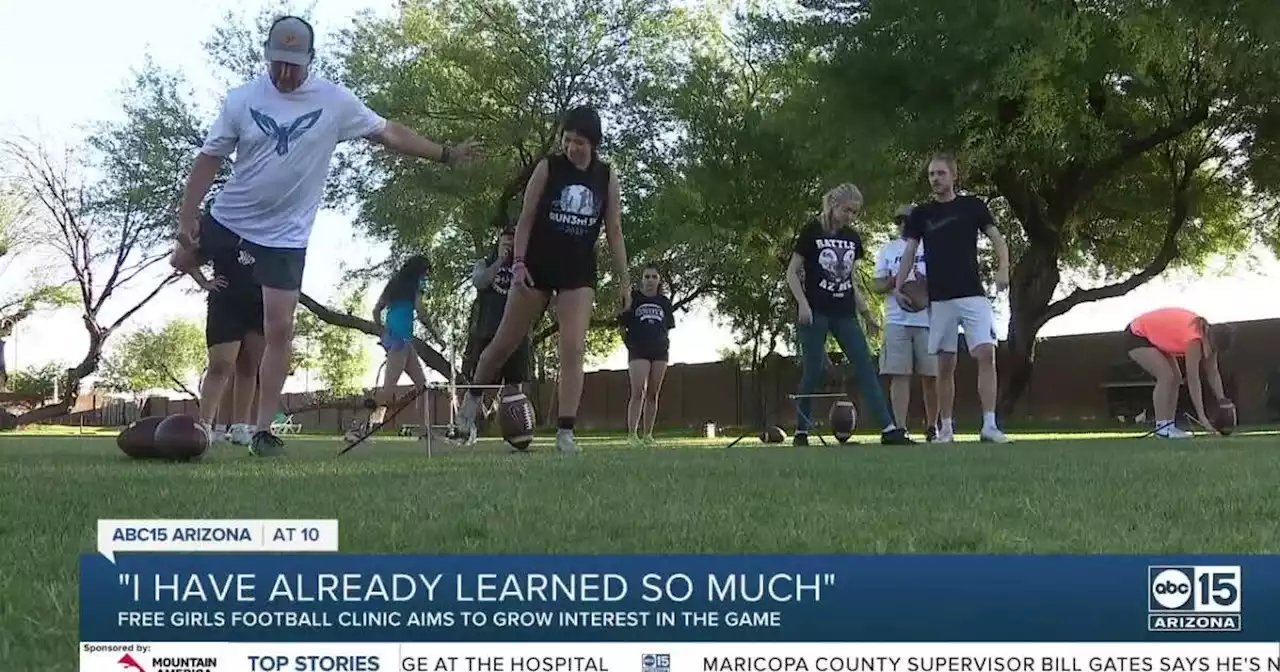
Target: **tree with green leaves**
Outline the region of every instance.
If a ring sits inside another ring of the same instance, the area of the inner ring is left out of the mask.
[[[82,380],[98,370],[108,338],[179,276],[163,264],[186,169],[192,154],[187,140],[199,134],[195,112],[184,106],[180,81],[149,66],[137,72],[122,93],[124,112],[122,119],[98,124],[87,138],[87,154],[57,153],[48,144],[21,137],[0,142],[0,152],[16,171],[14,186],[32,207],[25,214],[23,229],[37,234],[40,245],[52,252],[78,301],[89,344],[84,357],[68,370],[59,398],[20,417],[22,424],[64,415],[74,404]],[[134,292],[128,300],[119,300],[127,292]]]
[[[794,342],[797,307],[786,285],[785,272],[798,231],[815,212],[824,189],[849,179],[832,168],[838,164],[816,147],[809,121],[805,69],[766,50],[758,27],[749,22],[740,22],[702,45],[676,92],[674,110],[684,138],[681,155],[672,162],[654,202],[655,217],[680,223],[664,242],[681,258],[697,260],[684,273],[713,300],[721,322],[733,331],[740,346],[732,350],[737,361],[755,371],[766,356]],[[869,289],[869,265],[861,267],[863,290],[873,305],[879,300]],[[883,227],[871,219],[858,225],[869,238],[879,234]]]
[[[15,404],[29,411],[39,407],[47,401],[59,397],[67,384],[66,375],[67,367],[65,363],[53,361],[38,367],[31,367],[11,372],[8,382],[8,393],[16,397],[30,399]]]
[[[76,304],[76,296],[71,287],[58,282],[53,273],[29,253],[39,249],[39,229],[27,227],[31,213],[30,207],[19,190],[8,185],[0,185],[0,277],[5,290],[0,290],[0,339],[9,338],[21,323],[39,311],[55,309]]]
[[[326,323],[309,311],[300,311],[297,316],[294,344],[296,371],[310,370],[315,373],[324,389],[321,397],[332,399],[359,393],[364,389],[363,380],[367,373],[370,360],[367,337],[350,327]],[[357,284],[341,288],[337,296],[339,309],[347,314],[356,315],[365,313],[365,286]]]
[[[396,18],[365,20],[344,35],[343,79],[375,108],[444,138],[477,133],[491,150],[485,167],[466,175],[447,175],[431,167],[404,162],[383,152],[372,152],[363,163],[345,172],[339,198],[356,198],[363,204],[356,223],[374,239],[391,243],[394,263],[401,255],[429,251],[435,266],[426,304],[448,334],[464,334],[470,305],[458,299],[467,292],[472,264],[487,253],[501,228],[513,225],[523,189],[539,160],[559,147],[558,121],[568,109],[587,102],[602,107],[607,139],[602,151],[621,179],[629,258],[659,261],[665,252],[666,232],[681,224],[650,217],[644,203],[674,150],[667,110],[683,55],[702,30],[701,18],[671,7],[665,0],[628,0],[515,3],[511,0],[483,0],[465,3],[433,0],[404,3]],[[594,326],[599,339],[614,338],[615,280],[606,270],[602,277]],[[534,332],[539,345],[556,332],[549,317]]]
[[[1030,382],[1036,336],[1045,323],[1081,304],[1123,295],[1172,267],[1200,268],[1213,255],[1232,256],[1258,242],[1276,239],[1280,178],[1280,52],[1274,11],[1264,1],[1080,2],[1063,5],[982,0],[961,4],[941,2],[807,0],[803,17],[771,24],[775,42],[790,61],[805,62],[815,93],[814,123],[827,146],[858,148],[845,154],[847,173],[890,181],[884,200],[919,200],[926,193],[923,169],[933,151],[951,150],[961,157],[961,186],[989,201],[1013,250],[1009,337],[1002,364],[1002,410],[1009,411]],[[1098,279],[1072,284],[1070,276]]]
[[[156,390],[169,390],[195,399],[199,399],[198,389],[207,358],[204,328],[198,323],[185,319],[177,319],[158,327],[142,327],[124,336],[111,350],[103,362],[101,387],[111,391],[140,395]]]

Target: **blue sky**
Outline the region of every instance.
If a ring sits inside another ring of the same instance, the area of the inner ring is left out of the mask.
[[[0,7],[0,91],[0,136],[19,134],[41,138],[59,147],[76,148],[86,123],[118,114],[118,92],[130,73],[149,54],[163,66],[183,69],[199,91],[212,89],[201,45],[225,11],[257,12],[260,2],[211,3],[193,0],[119,0],[97,3],[80,0],[2,1]],[[1257,288],[1280,283],[1280,264],[1268,253],[1256,250],[1254,262],[1237,262],[1232,269],[1218,263],[1209,277],[1167,276],[1121,298],[1088,304],[1050,322],[1042,331],[1043,336],[1122,329],[1131,317],[1149,308],[1178,304],[1197,311],[1212,321],[1244,320],[1280,316],[1280,303],[1256,300]],[[316,224],[303,289],[317,298],[328,297],[340,277],[340,264],[382,259],[386,250],[359,237],[342,213],[323,212]],[[10,370],[56,361],[75,362],[83,355],[86,338],[75,309],[68,309],[27,320],[4,348]],[[672,358],[675,362],[714,362],[720,349],[733,343],[731,335],[717,325],[705,306],[680,316],[680,326],[673,335]],[[137,315],[129,325],[160,324],[177,316],[203,320],[203,301],[171,288]],[[354,13],[367,8],[390,13],[393,0],[318,0],[313,20],[321,34],[344,25]],[[48,256],[31,255],[0,267],[0,294],[10,296],[47,264]],[[114,298],[107,316],[136,302],[137,290]],[[619,351],[596,368],[626,368],[625,353]],[[372,384],[380,353],[370,337],[371,366],[366,384]],[[1008,308],[997,306],[1002,337]],[[291,380],[287,389],[300,389],[307,380]]]

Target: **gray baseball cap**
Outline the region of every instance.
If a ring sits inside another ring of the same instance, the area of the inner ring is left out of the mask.
[[[304,66],[311,64],[314,51],[314,37],[312,29],[308,23],[296,17],[285,17],[272,24],[265,46],[265,57],[268,62],[280,62]]]

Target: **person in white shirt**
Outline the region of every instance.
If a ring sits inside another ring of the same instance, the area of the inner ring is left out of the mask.
[[[890,377],[890,401],[898,425],[905,428],[907,424],[911,395],[911,382],[913,377],[920,377],[926,418],[926,439],[931,442],[936,438],[937,404],[935,381],[937,374],[937,357],[928,351],[930,315],[927,310],[912,312],[904,309],[892,295],[886,303],[886,320],[879,363],[881,375]],[[907,245],[902,232],[912,208],[904,205],[895,216],[898,238],[890,242],[880,250],[874,272],[874,288],[880,293],[891,294]],[[912,280],[927,276],[923,244],[916,250],[914,267],[909,273]]]
[[[268,73],[229,91],[188,178],[179,214],[177,258],[194,253],[202,238],[235,247],[253,259],[255,280],[262,288],[265,349],[260,370],[260,395],[256,416],[258,428],[249,450],[256,456],[282,456],[284,443],[267,429],[278,408],[281,390],[288,374],[295,311],[301,287],[307,247],[337,143],[364,137],[400,154],[456,165],[467,164],[483,155],[476,143],[446,147],[424,138],[402,125],[382,118],[346,88],[308,73],[315,54],[313,29],[304,19],[288,15],[273,22],[264,49]],[[234,154],[233,173],[203,218],[199,210],[224,160]]]

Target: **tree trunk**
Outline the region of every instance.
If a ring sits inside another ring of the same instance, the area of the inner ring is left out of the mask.
[[[1010,319],[1007,345],[1002,354],[999,379],[1003,383],[998,406],[999,413],[1004,416],[1011,414],[1029,386],[1034,366],[1036,336],[1040,328],[1044,325],[1053,296],[1060,282],[1059,255],[1056,247],[1041,243],[1032,243],[1013,267],[1010,290]]]

